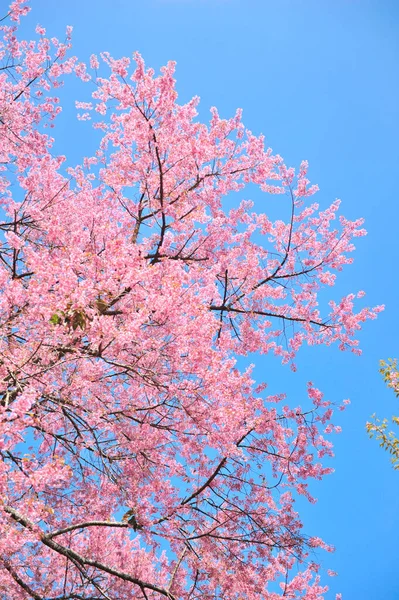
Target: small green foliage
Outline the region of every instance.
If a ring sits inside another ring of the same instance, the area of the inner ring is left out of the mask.
[[[71,306],[69,304],[66,310],[57,312],[53,314],[49,320],[51,324],[56,325],[65,325],[73,329],[74,331],[78,328],[85,329],[87,321],[87,317],[86,313],[82,310],[71,310]]]
[[[51,317],[50,319],[50,323],[54,325],[58,325],[62,323],[63,319],[58,313],[54,313]]]
[[[84,312],[82,311],[73,311],[72,315],[70,318],[70,323],[74,331],[79,327],[83,330],[85,329],[86,323],[86,316]]]
[[[370,437],[376,439],[384,450],[388,451],[391,456],[391,461],[395,469],[399,470],[399,437],[392,431],[388,431],[388,419],[379,420],[374,413],[372,416],[373,422],[366,422],[366,429]],[[380,372],[387,386],[391,388],[397,397],[399,397],[399,373],[397,365],[397,359],[388,359],[388,362],[380,361]],[[399,417],[393,416],[391,420],[394,426],[399,426]]]

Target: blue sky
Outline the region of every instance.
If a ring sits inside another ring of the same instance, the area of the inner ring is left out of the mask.
[[[354,264],[342,273],[334,293],[336,298],[351,291],[366,290],[369,305],[386,303],[386,310],[376,322],[368,323],[361,335],[363,355],[359,358],[330,347],[306,349],[298,356],[298,371],[295,375],[269,357],[257,361],[257,376],[270,382],[271,393],[286,391],[294,404],[305,401],[307,380],[312,380],[332,401],[350,397],[352,404],[339,418],[344,431],[336,439],[335,473],[312,488],[319,500],[316,506],[299,505],[309,534],[318,535],[336,546],[336,554],[317,557],[340,575],[327,581],[331,588],[328,600],[340,591],[344,600],[399,600],[397,533],[399,529],[399,474],[391,468],[388,456],[365,434],[365,422],[374,411],[385,417],[399,412],[397,401],[378,376],[378,359],[399,355],[398,280],[398,211],[397,176],[399,160],[399,5],[396,0],[98,0],[31,0],[33,10],[22,27],[27,36],[37,22],[48,28],[48,34],[62,37],[67,23],[74,26],[74,52],[84,61],[92,53],[108,50],[115,58],[139,50],[148,64],[157,69],[171,59],[177,61],[177,87],[181,103],[198,94],[201,98],[200,119],[208,120],[210,106],[217,106],[222,116],[230,117],[238,106],[244,110],[244,123],[255,133],[264,133],[268,144],[294,167],[304,158],[310,162],[310,178],[321,187],[317,200],[324,207],[337,197],[342,198],[342,213],[349,218],[365,217],[369,236],[358,241]],[[72,165],[93,150],[87,125],[75,121],[74,99],[87,100],[88,90],[70,79],[62,93],[64,110],[56,130],[58,151],[67,154]]]

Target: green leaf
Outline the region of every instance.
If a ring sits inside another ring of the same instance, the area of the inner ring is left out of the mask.
[[[80,311],[75,311],[72,316],[71,320],[71,324],[74,331],[75,330],[79,327],[83,330],[85,328],[86,324],[86,316],[84,312]]]
[[[50,323],[54,324],[52,325],[57,325],[61,323],[62,321],[62,319],[60,315],[56,313],[55,313],[51,316],[50,321]]]

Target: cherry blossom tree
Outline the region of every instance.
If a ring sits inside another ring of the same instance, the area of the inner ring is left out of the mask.
[[[358,354],[357,332],[364,321],[375,317],[382,307],[355,309],[355,294],[324,303],[339,271],[352,260],[353,237],[365,235],[361,221],[337,220],[338,200],[322,211],[310,198],[318,189],[309,184],[305,161],[296,173],[241,124],[240,112],[225,121],[214,108],[208,126],[197,120],[198,98],[179,106],[173,77],[174,63],[169,63],[157,77],[139,56],[117,60],[105,53],[85,65],[70,55],[71,28],[62,43],[37,27],[35,42],[18,38],[18,22],[28,10],[25,1],[15,0],[1,23],[0,172],[1,223],[0,256],[0,482],[1,489],[0,596],[9,600],[109,600],[126,599],[232,600],[321,599],[326,590],[313,560],[315,549],[330,549],[321,539],[307,536],[293,504],[298,494],[313,500],[307,484],[331,471],[322,460],[332,455],[333,407],[310,382],[303,406],[287,406],[284,395],[268,396],[265,382],[257,382],[242,358],[252,353],[272,355],[295,368],[294,359],[302,344],[335,344]],[[92,100],[78,103],[81,120],[91,120],[103,138],[92,156],[74,168],[54,152],[50,130],[60,109],[55,90],[70,73],[85,81]],[[266,202],[258,211],[249,200],[227,208],[249,183]],[[265,211],[270,194],[278,195],[283,218],[272,222]]]

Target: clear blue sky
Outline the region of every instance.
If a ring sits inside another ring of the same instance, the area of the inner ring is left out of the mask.
[[[91,53],[106,50],[116,57],[140,50],[147,63],[157,69],[170,59],[177,60],[178,92],[183,103],[196,94],[202,98],[200,117],[207,120],[209,107],[215,104],[223,116],[230,117],[238,106],[244,109],[244,123],[255,133],[264,133],[268,144],[294,167],[303,159],[309,159],[311,179],[322,188],[317,199],[323,207],[339,196],[343,201],[342,211],[348,218],[365,217],[369,236],[359,240],[354,264],[344,272],[334,293],[338,296],[364,288],[370,305],[386,303],[386,310],[377,321],[367,324],[361,336],[363,355],[360,359],[335,349],[306,349],[299,356],[296,375],[282,369],[272,357],[258,361],[257,375],[270,381],[271,392],[288,391],[291,402],[303,402],[309,378],[325,391],[327,398],[338,401],[348,397],[353,401],[349,410],[339,416],[344,433],[336,437],[335,473],[313,488],[319,500],[316,506],[301,506],[308,534],[319,535],[337,547],[335,555],[320,554],[318,558],[340,575],[327,581],[332,588],[327,600],[332,600],[339,590],[345,600],[399,600],[398,558],[399,504],[399,473],[392,470],[388,456],[365,434],[365,422],[374,411],[385,417],[398,412],[398,402],[383,384],[378,373],[378,360],[385,357],[399,356],[398,281],[398,205],[397,179],[399,160],[399,4],[397,0],[117,0],[32,0],[32,11],[23,28],[26,33],[38,22],[48,28],[48,33],[62,38],[66,23],[74,26],[74,52],[85,61]],[[89,90],[83,90],[78,82],[69,81],[62,97],[65,109],[56,132],[59,137],[57,148],[76,162],[92,150],[88,126],[75,121],[74,99],[86,100]]]

